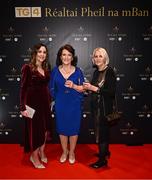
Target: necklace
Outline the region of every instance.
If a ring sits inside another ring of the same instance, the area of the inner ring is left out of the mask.
[[[67,69],[66,71],[63,67],[61,68],[64,73],[66,74],[70,74],[71,72],[71,66],[70,68],[67,72]]]

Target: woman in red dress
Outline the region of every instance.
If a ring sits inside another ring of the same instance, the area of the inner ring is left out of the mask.
[[[20,108],[22,116],[25,118],[25,132],[24,151],[27,152],[31,152],[30,161],[33,163],[34,167],[40,169],[45,167],[42,163],[47,163],[47,158],[44,151],[47,134],[50,130],[51,119],[50,108],[51,97],[50,94],[48,87],[48,83],[50,78],[49,74],[48,65],[47,60],[48,62],[48,51],[47,47],[43,44],[36,44],[33,48],[31,55],[31,59],[29,64],[24,64],[21,71],[22,75],[21,79],[20,96]],[[33,117],[30,117],[30,110],[29,112],[27,106],[35,110]]]

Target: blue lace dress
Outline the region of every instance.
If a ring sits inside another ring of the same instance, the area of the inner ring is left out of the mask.
[[[82,109],[83,93],[78,92],[72,88],[68,88],[64,85],[66,80],[61,73],[58,68],[59,67],[55,67],[52,71],[51,74],[51,78],[49,86],[49,88],[55,102],[55,111],[56,125],[57,133],[61,135],[69,136],[78,135],[79,133],[82,116]],[[76,67],[75,72],[71,74],[69,78],[67,78],[75,83],[73,84],[82,85],[84,81],[84,77],[82,72],[80,68]]]

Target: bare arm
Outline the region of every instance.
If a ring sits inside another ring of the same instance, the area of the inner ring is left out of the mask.
[[[95,92],[97,92],[99,89],[99,87],[97,87],[88,82],[84,82],[86,83],[83,83],[83,89],[85,90],[89,90]]]
[[[66,87],[71,88],[79,92],[84,92],[84,90],[83,85],[78,85],[74,84],[71,80],[67,80],[65,84]]]

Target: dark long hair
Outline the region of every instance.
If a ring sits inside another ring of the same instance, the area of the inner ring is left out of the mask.
[[[44,70],[48,70],[48,55],[49,57],[48,53],[48,49],[46,45],[41,43],[37,43],[39,44],[34,45],[32,49],[31,55],[30,64],[31,65],[33,70],[36,70],[37,66],[36,65],[36,56],[38,52],[38,51],[42,46],[46,48],[46,58],[44,62],[43,60],[42,67]]]
[[[71,45],[67,44],[66,44],[60,48],[57,54],[56,63],[57,66],[62,65],[62,62],[61,58],[62,52],[64,49],[68,51],[72,54],[73,59],[71,63],[74,67],[75,66],[77,65],[77,60],[78,62],[77,56],[75,56],[75,50]]]

